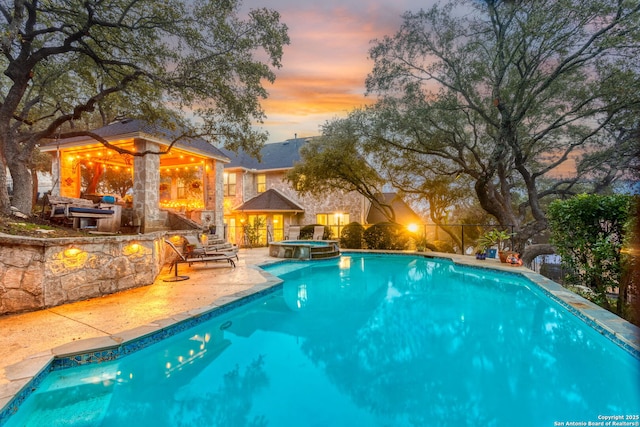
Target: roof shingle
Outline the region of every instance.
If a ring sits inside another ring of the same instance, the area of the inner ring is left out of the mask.
[[[234,210],[246,212],[248,211],[263,212],[267,211],[276,212],[304,212],[304,208],[303,208],[276,190],[274,189],[269,189],[239,206]]]
[[[310,138],[297,138],[282,142],[265,144],[261,151],[261,161],[259,162],[241,149],[237,154],[232,151],[222,148],[221,149],[225,156],[231,159],[230,163],[225,165],[225,168],[241,167],[246,169],[267,170],[292,168],[296,162],[300,161],[300,148],[308,142]]]

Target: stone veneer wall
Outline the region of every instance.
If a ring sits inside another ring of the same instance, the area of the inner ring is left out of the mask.
[[[340,190],[336,190],[330,194],[320,196],[308,195],[302,195],[295,190],[289,183],[284,180],[284,172],[271,173],[267,175],[267,188],[272,188],[277,190],[304,208],[305,212],[297,218],[298,222],[294,223],[303,225],[316,223],[316,214],[323,214],[341,212],[345,214],[349,214],[350,222],[358,222],[361,224],[365,224],[370,204],[364,197],[355,191],[349,192],[344,192]]]
[[[155,231],[165,228],[165,224],[167,219],[166,214],[160,211],[159,207],[160,163],[160,156],[156,155],[146,155],[144,156],[135,156],[134,161],[133,194],[133,208],[135,212],[141,220],[141,231],[144,233]],[[134,145],[137,152],[160,152],[161,148],[157,143],[142,139],[134,139]]]
[[[152,284],[165,262],[166,250],[163,240],[165,233],[160,232],[137,236],[132,241],[132,236],[104,236],[98,237],[42,239],[0,235],[0,315],[36,310],[109,294],[123,290]]]

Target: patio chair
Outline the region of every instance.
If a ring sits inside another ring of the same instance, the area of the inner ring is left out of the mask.
[[[175,267],[175,274],[173,278],[169,279],[165,279],[165,281],[176,281],[185,280],[189,278],[188,276],[180,276],[178,273],[178,264],[183,263],[187,264],[190,266],[195,263],[225,261],[229,263],[231,267],[235,268],[236,266],[232,256],[222,255],[223,254],[208,256],[209,255],[201,256],[197,256],[183,255],[171,241],[164,239],[165,243],[176,253],[177,257],[171,264],[169,272]]]
[[[299,240],[300,236],[300,227],[298,226],[290,226],[287,233],[286,240]]]
[[[323,226],[314,226],[314,229],[313,236],[312,240],[323,240],[324,235],[324,231],[325,227]]]
[[[192,235],[186,235],[182,237],[186,240],[188,254],[194,256],[212,256],[221,255],[234,257],[239,260],[237,247],[228,243],[219,245],[217,244],[204,246],[197,237]]]

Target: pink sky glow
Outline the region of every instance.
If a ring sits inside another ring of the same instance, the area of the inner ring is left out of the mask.
[[[262,103],[268,118],[261,127],[270,133],[269,142],[277,142],[292,138],[296,135],[300,137],[320,135],[320,126],[328,120],[344,116],[352,109],[373,102],[373,98],[365,97],[365,80],[373,65],[368,56],[371,40],[396,33],[401,23],[401,15],[406,11],[417,11],[421,8],[427,9],[433,4],[433,0],[401,0],[390,2],[383,0],[325,0],[320,2],[299,0],[244,0],[243,9],[267,7],[278,11],[282,21],[288,26],[291,44],[284,49],[283,68],[277,70],[277,79],[274,85],[267,84],[269,98]]]

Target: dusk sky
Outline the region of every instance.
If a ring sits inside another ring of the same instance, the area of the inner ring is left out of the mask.
[[[277,71],[277,79],[274,85],[266,84],[270,97],[262,103],[268,117],[262,127],[270,133],[268,142],[278,142],[293,138],[296,133],[299,138],[320,135],[320,127],[325,121],[342,116],[354,108],[374,101],[364,95],[365,91],[364,82],[373,65],[368,56],[371,40],[396,33],[401,23],[401,16],[404,12],[430,8],[435,0],[397,0],[393,2],[382,0],[326,0],[320,1],[298,0],[244,0],[243,9],[266,7],[280,12],[281,19],[289,28],[290,45],[285,48],[282,68]]]

